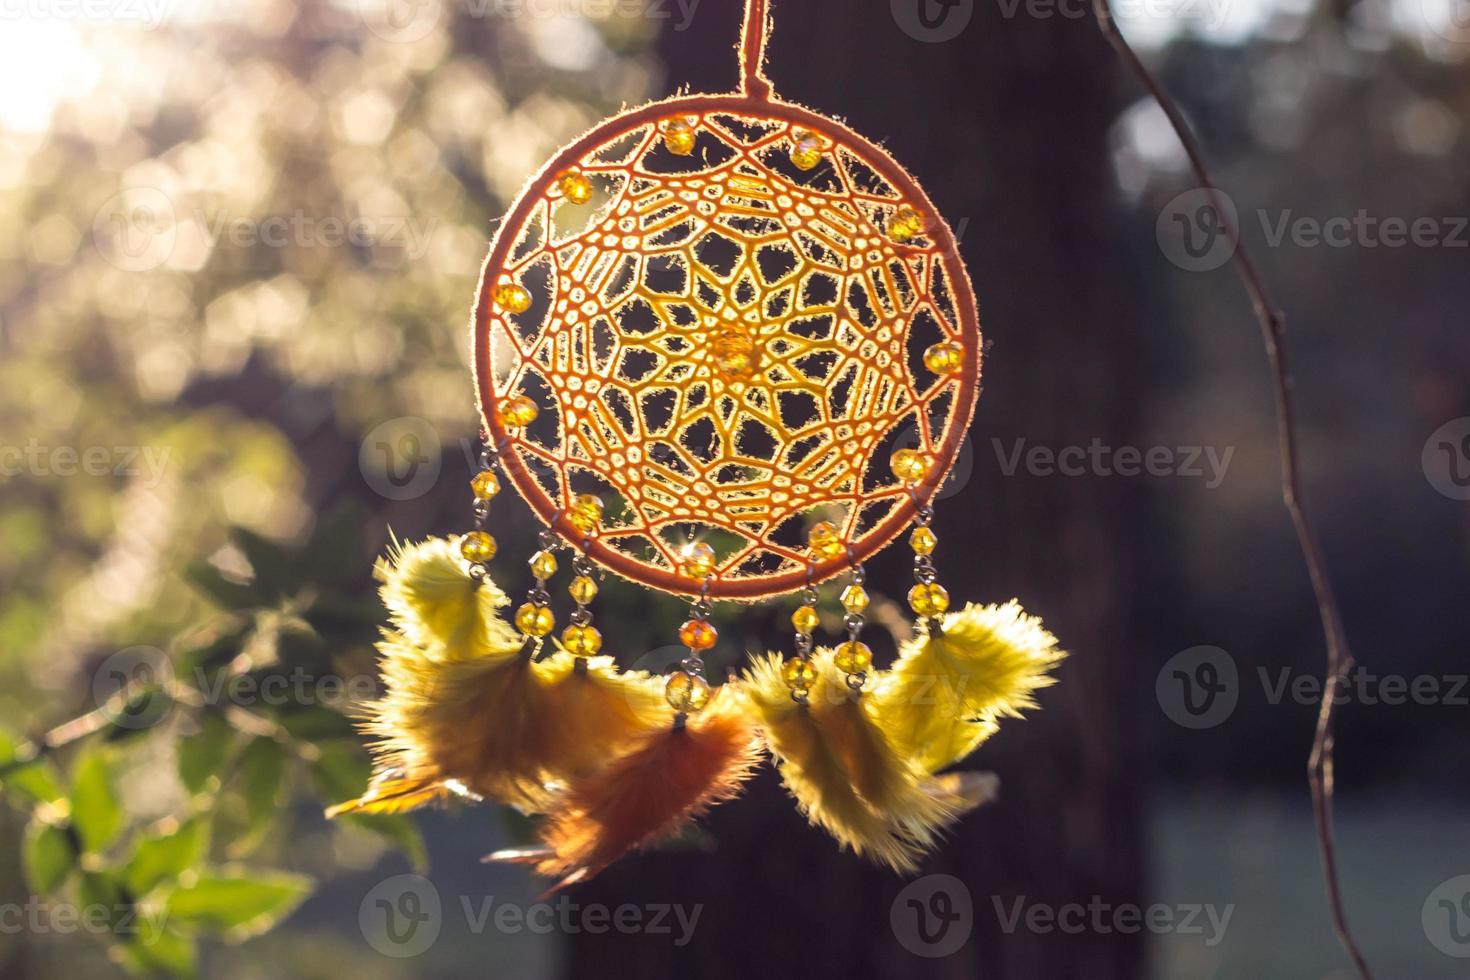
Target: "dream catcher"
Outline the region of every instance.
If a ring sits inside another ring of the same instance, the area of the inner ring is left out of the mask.
[[[914,179],[881,149],[837,121],[778,99],[761,69],[768,26],[766,0],[748,0],[741,46],[742,91],[659,101],[605,121],[561,151],[528,183],[499,227],[484,267],[473,322],[475,366],[487,445],[472,485],[477,527],[458,538],[400,546],[378,569],[393,623],[380,646],[387,694],[367,711],[380,770],[364,796],[336,811],[398,812],[456,795],[506,802],[543,816],[541,846],[493,856],[530,863],[567,884],[679,828],[687,819],[735,792],[766,750],[804,813],[850,849],[907,871],[948,823],[980,801],[988,784],[970,774],[940,774],[994,733],[998,717],[1019,713],[1060,656],[1053,638],[1014,603],[954,611],[936,570],[931,501],[960,448],[977,397],[982,349],[972,290],[951,231]],[[681,598],[691,610],[678,635],[688,655],[668,676],[619,670],[594,620],[593,605],[603,571]],[[702,657],[716,642],[712,603],[760,601],[797,593],[790,655],[759,657],[742,677],[712,687]],[[863,636],[868,598],[863,561],[904,533],[915,558],[907,597],[919,627],[890,669],[878,671]],[[529,595],[514,605],[489,577],[498,546],[487,527],[502,480],[512,485],[543,525]],[[818,646],[820,583],[838,579],[843,628],[831,645]],[[566,562],[565,602],[553,600],[553,581]]]

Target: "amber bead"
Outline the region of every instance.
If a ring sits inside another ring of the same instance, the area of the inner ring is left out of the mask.
[[[817,675],[815,669],[809,660],[802,658],[794,658],[786,661],[782,669],[782,678],[788,688],[794,691],[806,691],[815,684]]]
[[[679,632],[679,638],[682,643],[691,649],[697,651],[707,650],[715,645],[718,635],[717,630],[707,621],[700,619],[689,619],[681,626]]]
[[[569,170],[564,172],[558,177],[557,187],[568,201],[574,204],[584,204],[591,198],[593,189],[590,180],[579,171]]]
[[[530,560],[530,566],[533,574],[537,579],[545,581],[555,575],[558,565],[555,554],[549,550],[542,550],[535,553]]]
[[[534,637],[543,637],[549,634],[554,627],[554,616],[549,608],[525,602],[517,611],[515,617],[515,625],[521,632]]]
[[[600,633],[594,626],[573,624],[566,627],[561,634],[562,643],[568,652],[576,656],[592,656],[598,653],[602,646],[602,638]]]
[[[501,423],[508,427],[523,427],[530,424],[539,415],[539,410],[534,401],[524,395],[517,395],[506,400],[499,405],[498,413]]]
[[[945,612],[949,606],[949,597],[947,591],[938,583],[920,584],[914,585],[908,594],[908,601],[915,614],[922,616],[937,616]]]
[[[589,576],[578,575],[569,583],[568,591],[573,600],[582,606],[591,602],[597,594],[598,587],[594,579]]]
[[[840,601],[846,612],[854,615],[861,614],[867,607],[869,603],[869,595],[861,585],[851,584],[844,588],[840,595]]]
[[[868,670],[872,662],[872,654],[870,649],[866,644],[859,641],[847,641],[840,644],[834,652],[834,664],[845,673],[860,673]]]
[[[494,538],[486,532],[477,530],[465,534],[460,541],[460,554],[466,560],[473,563],[486,562],[494,558],[497,551],[497,544]]]
[[[795,610],[791,617],[792,625],[799,634],[811,634],[819,624],[819,616],[816,610],[810,606],[803,605]]]
[[[525,288],[515,283],[503,283],[495,288],[492,297],[495,306],[511,313],[520,313],[526,311],[531,306],[531,296]]]
[[[490,470],[485,470],[476,474],[471,481],[471,489],[476,500],[487,501],[495,496],[500,491],[500,483],[496,474]]]
[[[680,569],[684,575],[701,581],[714,571],[716,558],[713,548],[705,542],[693,542],[684,546],[679,553]]]
[[[963,362],[963,355],[961,347],[957,344],[952,342],[946,342],[933,345],[926,349],[923,359],[926,367],[935,374],[947,374],[959,369]]]
[[[696,142],[696,132],[694,126],[687,120],[683,118],[673,118],[666,123],[663,130],[664,143],[671,153],[682,156],[686,156],[693,152]]]
[[[922,215],[915,209],[906,205],[898,207],[887,222],[887,230],[889,238],[893,241],[899,243],[907,242],[922,234],[924,230],[924,221]]]
[[[592,494],[581,494],[575,500],[567,515],[568,521],[579,532],[585,535],[593,534],[600,526],[603,510],[603,505],[600,499]]]
[[[937,546],[937,535],[927,526],[915,527],[910,536],[909,542],[912,549],[916,554],[927,556],[932,554]]]
[[[929,462],[923,454],[913,449],[904,448],[894,451],[890,459],[890,467],[895,476],[907,484],[915,484],[919,482],[927,475],[929,468]]]
[[[685,712],[695,712],[704,707],[710,699],[710,688],[708,682],[703,678],[684,671],[679,671],[670,675],[665,685],[665,698],[669,705],[678,711]]]

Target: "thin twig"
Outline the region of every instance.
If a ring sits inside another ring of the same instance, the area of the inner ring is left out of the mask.
[[[1363,980],[1372,980],[1372,973],[1348,926],[1338,875],[1333,814],[1334,782],[1334,731],[1336,694],[1355,662],[1347,643],[1338,602],[1328,576],[1318,537],[1302,503],[1292,384],[1284,342],[1283,315],[1269,299],[1262,280],[1231,222],[1222,221],[1232,249],[1233,264],[1251,301],[1260,328],[1273,377],[1283,495],[1311,581],[1326,646],[1326,681],[1307,769],[1312,792],[1316,832],[1334,930]],[[1172,98],[1124,38],[1115,21],[1109,0],[1093,0],[1094,15],[1104,35],[1166,116],[1186,152],[1197,183],[1205,190],[1218,215],[1226,215],[1218,190],[1208,173],[1199,144]]]

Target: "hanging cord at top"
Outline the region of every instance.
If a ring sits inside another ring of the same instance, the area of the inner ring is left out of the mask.
[[[769,0],[746,0],[744,21],[739,50],[741,74],[741,91],[747,96],[761,100],[768,100],[772,94],[772,86],[764,71],[766,43],[770,30]]]

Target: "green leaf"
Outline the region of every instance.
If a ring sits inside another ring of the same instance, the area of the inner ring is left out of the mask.
[[[141,897],[159,885],[175,882],[182,873],[194,867],[204,856],[207,839],[205,824],[198,818],[193,818],[178,826],[173,832],[145,838],[139,842],[133,855],[123,870],[123,881],[131,894]]]
[[[51,803],[64,798],[65,794],[59,777],[49,762],[43,759],[26,761],[34,755],[35,749],[29,742],[7,731],[0,730],[0,789],[35,803]]]
[[[356,732],[350,720],[340,712],[320,705],[310,705],[300,709],[287,711],[276,716],[275,720],[295,739],[316,743],[334,739],[348,739],[354,737]]]
[[[268,930],[297,907],[311,891],[313,881],[305,876],[276,872],[226,872],[203,877],[173,892],[167,906],[169,921],[220,931],[228,940],[238,941]]]
[[[262,536],[244,527],[235,526],[230,529],[229,538],[244,554],[254,573],[253,590],[272,601],[289,592],[296,577],[291,556],[282,544]]]
[[[27,828],[23,846],[23,863],[27,882],[32,891],[41,895],[52,893],[64,882],[76,865],[78,856],[74,840],[63,827],[33,818]]]
[[[239,765],[242,778],[240,789],[246,807],[246,826],[243,833],[230,845],[230,853],[234,855],[244,854],[258,844],[276,814],[285,781],[287,757],[284,747],[273,739],[266,737],[257,737],[247,745],[240,758]]]
[[[426,844],[419,826],[408,815],[372,814],[353,813],[339,816],[338,820],[378,836],[407,857],[416,872],[423,873],[429,869],[429,858]]]
[[[185,569],[185,577],[192,585],[217,605],[226,610],[239,610],[259,607],[266,604],[265,599],[253,585],[236,582],[225,577],[218,568],[206,561],[195,561]]]
[[[221,770],[236,742],[236,732],[221,715],[210,713],[202,718],[200,731],[181,740],[177,748],[177,764],[180,780],[191,794],[199,794]]]
[[[130,902],[121,884],[114,875],[108,872],[84,872],[78,887],[78,898],[82,913],[90,917],[100,912],[109,931],[116,929],[132,920],[135,908]]]
[[[116,840],[125,823],[125,815],[113,786],[110,756],[104,749],[92,749],[83,754],[77,762],[73,774],[73,786],[71,798],[71,819],[85,852],[100,853]]]
[[[156,976],[161,974],[182,978],[196,976],[198,971],[197,941],[172,929],[160,928],[155,925],[120,947],[123,966],[132,974],[138,976]]]

